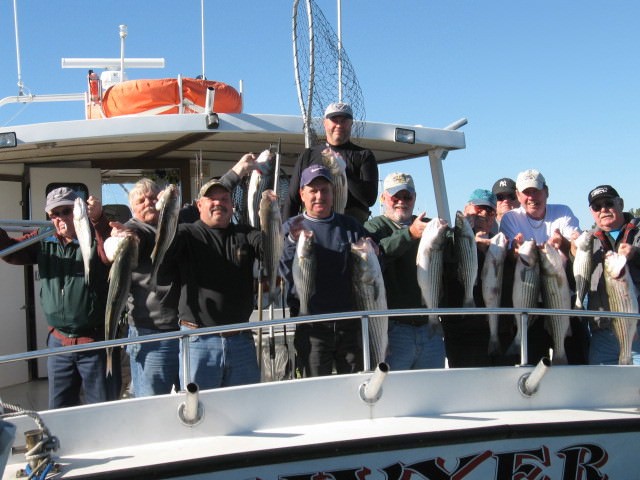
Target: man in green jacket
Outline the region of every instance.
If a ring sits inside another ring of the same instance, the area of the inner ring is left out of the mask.
[[[427,220],[424,212],[417,216],[413,215],[416,198],[414,181],[410,175],[403,173],[391,173],[385,178],[382,196],[385,213],[366,222],[365,227],[378,242],[384,253],[384,277],[388,309],[423,308],[421,293],[417,280],[416,257],[419,243]],[[432,332],[428,324],[428,316],[408,316],[389,318],[388,336],[389,348],[386,360],[392,370],[399,370],[429,368],[443,368],[445,363],[445,352],[442,334]]]
[[[55,231],[43,240],[4,257],[8,263],[19,265],[37,264],[41,287],[41,301],[49,328],[47,344],[49,348],[88,343],[104,339],[104,322],[107,291],[108,260],[104,252],[103,243],[110,233],[109,221],[103,216],[101,202],[91,195],[87,201],[87,214],[92,225],[92,244],[89,281],[85,282],[84,264],[73,221],[73,208],[77,194],[68,187],[60,187],[48,192],[45,210],[52,221]],[[79,405],[81,388],[87,403],[107,401],[107,389],[105,379],[105,350],[93,351],[52,356],[48,358],[49,402],[50,409]],[[34,236],[40,232],[35,231],[17,239],[9,237],[5,231],[0,228],[0,250]]]

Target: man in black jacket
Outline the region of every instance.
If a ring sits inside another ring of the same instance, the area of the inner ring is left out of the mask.
[[[299,214],[302,203],[299,193],[301,171],[313,164],[323,165],[321,153],[328,148],[343,157],[346,162],[346,173],[348,188],[348,195],[345,213],[364,223],[370,215],[369,208],[376,202],[378,187],[378,170],[376,160],[371,150],[360,147],[350,141],[353,122],[353,113],[351,108],[348,104],[340,103],[332,103],[326,108],[323,123],[326,134],[326,141],[304,151],[296,163],[290,181],[289,192],[284,209],[283,219],[288,219]]]

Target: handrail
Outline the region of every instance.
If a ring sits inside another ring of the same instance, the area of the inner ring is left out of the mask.
[[[0,365],[19,361],[30,360],[57,355],[95,350],[110,347],[124,346],[132,344],[160,341],[170,339],[186,339],[191,336],[196,336],[259,329],[272,326],[316,323],[326,321],[341,321],[357,319],[368,321],[372,317],[382,317],[424,316],[435,315],[443,316],[464,315],[486,315],[490,314],[507,315],[515,315],[526,321],[526,315],[541,316],[550,315],[572,317],[612,317],[621,318],[640,319],[640,313],[631,313],[579,310],[559,310],[536,308],[532,309],[512,308],[493,308],[477,307],[473,308],[404,309],[345,312],[341,313],[314,315],[250,322],[221,326],[207,327],[191,330],[167,332],[136,337],[101,341],[85,344],[60,347],[0,356]],[[525,358],[520,360],[522,365],[526,365],[526,344],[523,340],[522,347]],[[362,334],[366,334],[368,339],[368,331]],[[182,345],[190,343],[186,341]]]
[[[35,236],[6,248],[0,251],[0,258],[15,252],[32,244],[36,243],[45,238],[49,236],[54,232],[53,228],[47,228],[46,230],[36,235]]]

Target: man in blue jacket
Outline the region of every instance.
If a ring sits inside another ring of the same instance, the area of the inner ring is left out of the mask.
[[[292,269],[297,240],[302,230],[311,230],[314,235],[314,250],[316,257],[315,288],[308,305],[309,314],[336,313],[354,310],[352,287],[350,255],[351,244],[361,238],[370,236],[361,223],[351,216],[332,212],[333,190],[330,170],[320,165],[311,165],[302,171],[299,192],[306,212],[288,220],[283,226],[285,245],[281,263],[281,270],[289,285],[287,300],[292,316],[298,316],[300,305],[299,297],[294,288]],[[330,375],[335,365],[336,373],[353,373],[363,369],[359,320],[338,321],[298,325],[295,334],[295,343],[301,370],[305,376]]]

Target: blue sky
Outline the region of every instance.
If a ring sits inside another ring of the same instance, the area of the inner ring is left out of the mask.
[[[565,203],[573,209],[585,229],[593,223],[585,202],[589,189],[606,182],[617,188],[629,207],[640,207],[637,160],[638,86],[640,31],[637,26],[640,4],[631,0],[609,1],[540,0],[535,2],[451,0],[343,0],[343,42],[361,84],[368,120],[441,128],[464,116],[470,120],[464,130],[468,148],[450,153],[444,165],[451,210],[461,209],[474,188],[490,188],[495,180],[532,167],[540,170],[548,181],[551,203]],[[165,57],[165,70],[132,70],[129,76],[139,78],[194,76],[201,72],[200,33],[200,0],[112,0],[98,4],[73,0],[18,0],[23,81],[33,94],[81,92],[85,90],[85,70],[60,69],[61,57],[119,57],[118,24],[128,25],[127,57]],[[245,113],[299,114],[293,72],[291,32],[292,0],[222,1],[206,0],[206,76],[235,86],[243,79]],[[0,97],[17,94],[12,0],[0,0],[0,50],[4,64],[0,72]],[[0,126],[44,120],[83,118],[81,104],[7,106],[0,110]],[[428,159],[423,158],[380,167],[381,177],[397,169],[413,174],[419,190],[417,208],[435,213]],[[316,0],[335,29],[337,0]]]

